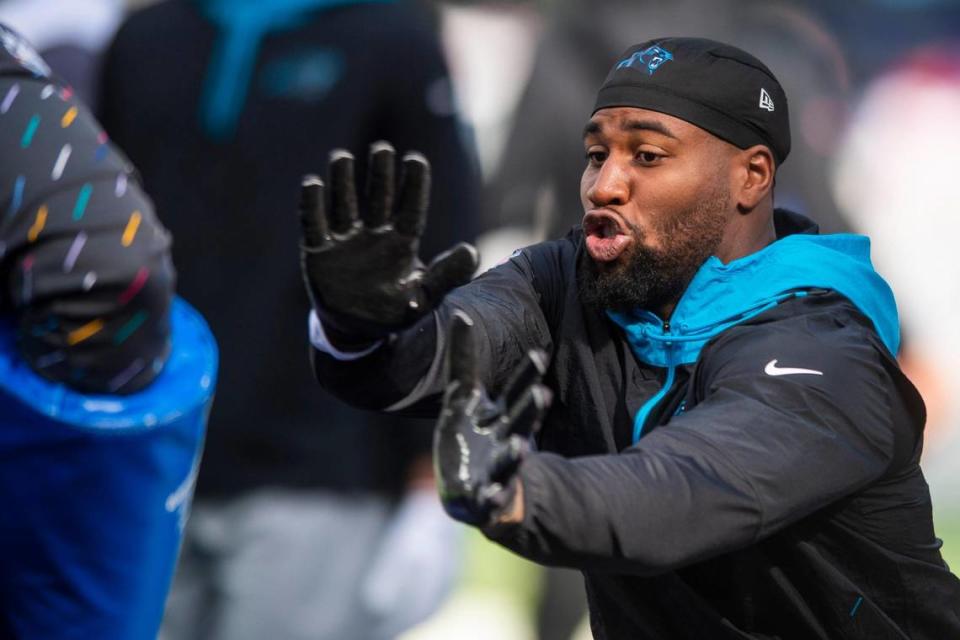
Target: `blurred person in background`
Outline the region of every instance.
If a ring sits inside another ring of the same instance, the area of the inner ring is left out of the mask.
[[[0,635],[4,638],[149,638],[157,634],[191,495],[216,373],[216,345],[202,318],[174,295],[175,274],[170,258],[170,236],[157,219],[130,163],[106,136],[85,105],[20,35],[0,24],[0,283],[0,490],[5,504],[0,524]]]
[[[107,130],[131,153],[177,241],[173,248],[183,294],[203,311],[220,343],[223,368],[198,484],[198,496],[161,635],[173,639],[373,639],[393,637],[434,610],[453,583],[457,566],[459,529],[443,516],[433,488],[429,451],[432,424],[359,412],[318,391],[304,355],[307,303],[296,257],[288,253],[297,231],[277,211],[294,211],[300,176],[324,161],[335,146],[363,152],[378,139],[390,139],[402,153],[414,146],[437,160],[437,180],[430,196],[437,214],[424,240],[425,252],[435,252],[458,240],[472,238],[476,224],[476,170],[458,118],[431,13],[418,3],[314,0],[254,1],[170,0],[135,13],[123,25],[109,51],[103,75],[102,111]]]

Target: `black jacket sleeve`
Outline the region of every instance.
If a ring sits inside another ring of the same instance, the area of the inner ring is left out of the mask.
[[[22,42],[19,57],[0,50],[0,148],[5,157],[0,166],[0,269],[2,306],[17,321],[20,353],[38,374],[91,393],[132,393],[152,381],[162,367],[169,352],[169,306],[173,295],[174,273],[169,256],[170,237],[154,216],[151,203],[141,189],[132,168],[70,88],[48,74],[38,57],[24,59],[29,46]]]
[[[506,262],[484,273],[470,283],[451,292],[436,310],[409,329],[397,334],[368,356],[353,361],[342,361],[312,348],[312,359],[318,379],[325,388],[347,402],[364,408],[393,411],[418,416],[435,416],[439,409],[439,397],[446,381],[444,336],[452,313],[457,309],[465,311],[474,322],[481,380],[492,393],[498,393],[515,367],[520,363],[529,349],[538,348],[551,353],[553,343],[548,316],[560,285],[556,271],[549,268],[565,241],[536,244],[516,253]]]
[[[525,517],[523,523],[487,534],[522,555],[542,563],[642,575],[655,575],[747,546],[865,486],[885,473],[900,445],[916,446],[916,425],[906,418],[902,400],[895,392],[894,371],[862,325],[841,326],[832,316],[818,323],[805,318],[733,329],[705,351],[693,377],[703,401],[649,434],[622,454],[568,459],[549,454],[534,454],[522,464],[520,472],[524,489]],[[784,366],[822,372],[782,375]]]

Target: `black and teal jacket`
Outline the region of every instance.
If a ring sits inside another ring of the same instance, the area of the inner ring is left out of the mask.
[[[897,366],[898,324],[893,295],[870,265],[867,239],[855,236],[821,236],[807,219],[780,210],[774,215],[779,239],[760,252],[725,265],[712,258],[697,273],[667,324],[645,312],[616,316],[587,308],[579,302],[575,264],[584,257],[582,232],[518,251],[510,260],[450,294],[436,313],[364,358],[344,363],[316,351],[314,365],[325,387],[366,407],[418,412],[435,412],[443,378],[443,328],[454,308],[466,310],[480,331],[479,354],[485,384],[496,392],[527,350],[536,346],[553,354],[547,380],[555,399],[538,438],[539,450],[520,465],[526,513],[522,524],[485,533],[532,561],[583,570],[595,638],[960,638],[960,583],[943,562],[932,524],[930,496],[919,465],[925,415],[921,397]]]
[[[900,338],[897,308],[892,291],[871,265],[869,239],[863,236],[850,234],[822,235],[801,233],[787,236],[755,253],[725,265],[714,255],[696,273],[667,322],[650,311],[638,309],[630,313],[608,312],[608,316],[622,328],[636,357],[645,364],[665,369],[665,379],[661,391],[645,402],[634,418],[633,443],[639,440],[648,421],[661,422],[650,416],[663,416],[665,406],[678,414],[686,409],[686,398],[675,407],[665,400],[677,389],[685,387],[684,375],[699,359],[701,351],[711,340],[788,300],[828,291],[842,295],[870,320],[889,354],[897,354]],[[784,369],[773,359],[770,365],[774,377]],[[791,372],[784,375],[825,375],[819,371],[812,373]]]

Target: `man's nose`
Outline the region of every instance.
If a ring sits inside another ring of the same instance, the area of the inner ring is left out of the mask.
[[[594,182],[587,192],[588,199],[596,206],[622,205],[626,203],[629,197],[629,177],[620,164],[609,158],[600,166]]]

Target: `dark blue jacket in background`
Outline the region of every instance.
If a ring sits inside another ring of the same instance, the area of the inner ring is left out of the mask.
[[[306,351],[308,303],[299,269],[297,204],[302,175],[324,172],[331,149],[342,146],[357,155],[358,189],[362,195],[368,144],[383,138],[393,143],[399,153],[419,149],[434,163],[431,218],[421,250],[425,260],[456,242],[475,236],[477,177],[456,113],[446,68],[431,16],[419,4],[406,2],[243,2],[244,10],[271,15],[228,18],[234,5],[222,2],[173,1],[159,3],[134,14],[122,27],[106,58],[102,102],[104,125],[135,162],[164,222],[177,238],[172,251],[179,275],[178,290],[206,316],[218,340],[223,366],[198,488],[200,496],[234,496],[265,486],[324,488],[339,491],[396,492],[402,488],[404,468],[415,453],[428,453],[432,424],[356,411],[322,392],[312,377]]]

